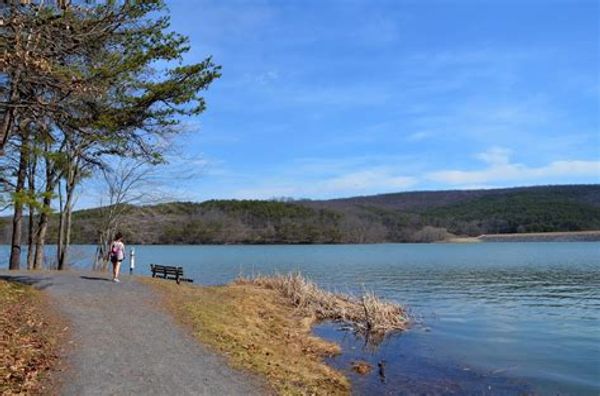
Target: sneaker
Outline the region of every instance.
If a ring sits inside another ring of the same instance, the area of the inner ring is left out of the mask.
[[[118,279],[113,279],[113,282],[118,283],[121,281]]]

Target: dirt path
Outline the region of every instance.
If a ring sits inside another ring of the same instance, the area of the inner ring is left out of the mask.
[[[213,395],[264,394],[265,389],[259,380],[243,373],[236,372],[229,368],[222,358],[207,350],[176,325],[170,317],[155,306],[158,302],[148,287],[125,276],[118,285],[95,273],[41,273],[13,272],[1,271],[0,278],[16,280],[34,285],[46,291],[71,323],[71,331],[74,347],[69,349],[66,361],[68,369],[58,380],[62,384],[61,395]]]

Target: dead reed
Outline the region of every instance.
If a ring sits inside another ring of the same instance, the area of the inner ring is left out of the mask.
[[[285,275],[280,274],[269,276],[239,277],[236,281],[237,284],[248,284],[278,291],[298,309],[313,315],[318,320],[329,320],[341,322],[349,325],[357,332],[369,339],[374,340],[380,339],[390,332],[405,330],[410,323],[405,309],[400,305],[381,300],[371,292],[365,292],[360,298],[346,294],[334,293],[321,289],[312,281],[299,273],[290,273]]]

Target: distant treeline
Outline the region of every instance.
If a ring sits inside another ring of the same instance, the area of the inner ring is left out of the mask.
[[[119,221],[120,227],[131,244],[295,244],[328,243],[427,242],[446,239],[452,236],[474,236],[488,234],[600,230],[600,185],[576,185],[487,190],[418,192],[392,194],[323,201],[297,201],[217,200],[200,203],[178,202],[141,207],[129,206]],[[97,208],[74,212],[73,243],[96,243],[101,223],[100,212]],[[7,242],[9,230],[3,226],[2,237]],[[56,224],[50,227],[50,233],[56,233]]]

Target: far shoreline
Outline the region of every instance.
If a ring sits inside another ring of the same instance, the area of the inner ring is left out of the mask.
[[[393,244],[404,245],[450,244],[494,243],[513,242],[600,242],[600,230],[591,230],[587,231],[550,232],[524,233],[484,234],[478,236],[449,236],[447,239],[424,242],[400,241],[388,241],[357,243],[321,242],[284,242],[268,241],[262,242],[258,241],[250,242],[228,243],[165,244],[155,243],[142,243],[134,241],[128,243],[127,246],[178,246],[182,247],[191,246],[345,246],[360,246]],[[72,247],[77,246],[97,246],[97,243],[83,243],[78,242],[70,244]],[[10,247],[10,243],[7,242],[0,244],[0,246]],[[54,247],[57,245],[47,243],[46,247]]]
[[[491,234],[484,234],[477,237],[455,237],[441,242],[452,243],[470,243],[493,242],[596,242],[600,241],[600,229],[593,231],[582,231],[560,232],[521,233]]]
[[[467,236],[463,235],[451,236],[445,239],[424,242],[408,241],[385,241],[358,243],[322,242],[292,242],[260,241],[232,243],[207,243],[185,244],[165,244],[143,243],[130,242],[130,245],[137,246],[309,246],[313,245],[340,246],[346,245],[350,246],[373,245],[396,244],[417,244],[421,245],[441,243],[470,243],[493,242],[600,242],[600,230],[588,230],[586,231],[571,231],[549,232],[525,233],[484,234],[477,236]]]

